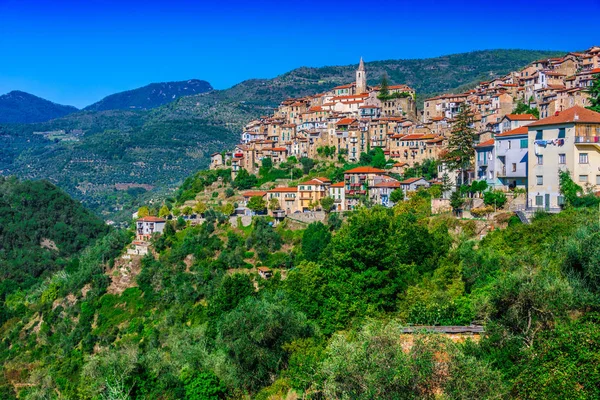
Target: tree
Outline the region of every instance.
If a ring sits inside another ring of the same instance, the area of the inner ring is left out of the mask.
[[[452,185],[450,179],[450,178],[447,172],[445,172],[442,176],[441,184],[441,188],[442,196],[444,199],[446,197],[446,193],[450,191],[452,189]]]
[[[405,196],[405,195],[404,191],[400,188],[396,188],[398,189],[393,190],[390,195],[390,201],[391,201],[395,204],[400,202],[404,200]]]
[[[385,100],[389,98],[389,85],[388,81],[387,74],[384,73],[381,80],[379,93],[377,97],[381,100]]]
[[[170,211],[167,205],[162,205],[162,206],[159,211],[159,217],[163,218],[168,216],[170,215]]]
[[[221,208],[221,210],[224,215],[229,216],[233,214],[235,210],[235,209],[232,203],[225,203]]]
[[[496,208],[503,208],[507,200],[507,198],[504,192],[497,190],[489,191],[484,193],[484,203],[488,206],[493,206]]]
[[[278,199],[274,197],[269,200],[268,209],[272,211],[280,210],[280,204]]]
[[[182,210],[182,214],[186,216],[188,216],[192,214],[193,212],[192,207],[188,206],[185,206]]]
[[[531,114],[535,116],[537,118],[539,118],[539,109],[535,108],[531,108],[529,104],[526,104],[520,100],[519,100],[515,108],[512,113],[515,114]],[[530,98],[530,102],[531,104],[531,100]]]
[[[260,196],[252,196],[248,202],[247,207],[251,210],[257,213],[261,212],[265,210],[267,205],[265,200]]]
[[[149,216],[150,212],[149,213],[149,209],[147,206],[143,206],[138,209],[138,218],[141,218]]]
[[[180,208],[176,207],[174,207],[171,211],[174,216],[177,217],[181,215],[181,211]]]
[[[320,201],[321,206],[326,213],[329,213],[331,210],[334,204],[334,199],[331,197],[328,196],[323,198]]]
[[[248,297],[243,301],[232,311],[224,315],[219,324],[217,342],[217,347],[223,350],[230,368],[226,368],[227,373],[236,386],[252,391],[272,383],[279,370],[287,366],[288,354],[283,345],[296,339],[308,337],[312,334],[312,328],[304,315],[291,309],[278,294],[274,298],[266,297],[260,298]]]
[[[229,198],[235,195],[235,190],[234,192],[233,188],[228,187],[225,191],[225,193],[224,193],[226,198]]]
[[[240,169],[237,175],[232,184],[236,188],[240,190],[244,190],[249,189],[258,184],[258,180],[255,175],[250,174],[244,169]]]
[[[456,190],[451,194],[450,199],[450,205],[455,213],[458,213],[459,210],[462,209],[464,203],[464,199],[461,194],[460,190]]]
[[[203,202],[199,201],[194,206],[194,211],[199,214],[203,214],[205,213],[207,209],[207,205]]]
[[[268,221],[264,218],[255,218],[253,225],[253,229],[246,242],[247,247],[255,249],[260,259],[263,260],[267,258],[270,253],[278,250],[281,248],[282,242],[281,236],[277,233]]]
[[[587,89],[586,91],[589,95],[590,106],[587,108],[593,111],[600,112],[600,74],[596,74],[592,83],[592,86]]]
[[[302,170],[304,174],[305,175],[306,175],[311,171],[315,164],[314,160],[306,157],[302,157],[300,160],[300,162],[302,165]]]
[[[447,164],[451,170],[460,170],[461,185],[466,182],[465,171],[470,167],[474,154],[473,146],[476,135],[475,129],[473,127],[474,117],[469,105],[465,102],[461,107],[460,111],[452,128],[452,131],[448,141],[448,151],[445,157]]]
[[[187,370],[186,373],[182,380],[183,380],[185,389],[185,398],[189,400],[216,400],[225,399],[226,395],[226,387],[215,374],[209,371],[202,371],[190,373]]]
[[[310,261],[318,261],[321,254],[331,240],[331,234],[328,228],[321,222],[310,223],[304,232],[302,239],[302,251],[305,258]]]

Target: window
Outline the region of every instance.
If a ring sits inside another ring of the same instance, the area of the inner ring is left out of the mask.
[[[517,164],[516,163],[512,163],[512,172],[516,172],[517,168]]]
[[[511,147],[511,141],[509,141],[511,140],[507,141],[507,149],[511,149],[512,145]]]
[[[579,182],[587,183],[588,181],[588,175],[579,175]]]
[[[558,159],[558,163],[561,164],[566,164],[566,155],[564,154],[559,154]]]
[[[528,148],[528,139],[521,139],[520,142],[520,148],[522,149],[524,149]]]
[[[580,153],[579,156],[579,164],[588,164],[589,162],[588,158],[588,154],[586,153]]]
[[[537,165],[543,165],[543,155],[537,155]]]
[[[559,131],[558,138],[565,138],[566,136],[565,128],[560,128]]]
[[[596,175],[596,185],[600,185],[600,175]]]
[[[542,140],[543,138],[543,130],[537,130],[536,133],[536,138],[534,139],[538,140]]]
[[[537,177],[536,175],[536,184],[539,185],[543,185],[543,177],[542,175],[538,175]]]
[[[565,201],[564,196],[559,196],[561,195],[557,196],[557,203],[559,206],[563,206],[565,203]]]
[[[536,206],[543,206],[543,196],[542,196],[539,195],[535,197],[535,200]]]

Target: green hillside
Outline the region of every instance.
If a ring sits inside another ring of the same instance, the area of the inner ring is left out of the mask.
[[[234,227],[217,211],[205,212],[206,222],[193,228],[180,221],[170,222],[162,237],[152,241],[157,254],[136,259],[130,264],[118,257],[128,235],[122,231],[111,232],[72,260],[68,268],[25,291],[12,293],[1,303],[0,350],[0,397],[4,399],[139,399],[374,399],[489,399],[522,398],[532,399],[597,398],[600,394],[600,377],[597,360],[600,356],[598,252],[594,250],[600,234],[596,209],[567,210],[557,215],[537,214],[530,225],[522,225],[517,217],[506,212],[493,221],[460,220],[449,216],[430,216],[430,193],[422,191],[393,208],[362,208],[341,220],[336,213],[325,222],[302,226],[287,222],[273,228],[266,217],[257,217],[249,227]],[[461,325],[480,324],[486,333],[459,341],[424,331],[406,334],[406,327],[417,325]],[[269,281],[258,277],[257,266],[270,266],[275,273]],[[113,283],[127,277],[118,291]],[[480,240],[482,226],[491,230]]]
[[[0,278],[2,289],[0,296],[4,295],[3,291],[12,290],[16,287],[29,287],[39,279],[47,276],[59,269],[64,268],[67,259],[89,245],[96,239],[108,233],[109,228],[103,221],[57,187],[46,181],[19,181],[15,178],[0,178]]]
[[[0,174],[13,174],[30,179],[50,179],[96,212],[108,218],[123,220],[144,199],[172,190],[187,176],[208,165],[210,153],[230,148],[238,142],[243,125],[253,118],[270,113],[285,98],[319,93],[342,83],[353,81],[356,65],[348,66],[297,69],[272,79],[245,81],[229,89],[185,97],[151,110],[84,111],[42,124],[22,125],[0,125]],[[490,50],[419,60],[392,60],[367,63],[370,84],[376,84],[385,72],[393,83],[406,83],[414,87],[420,97],[471,85],[481,80],[500,75],[519,68],[536,59],[553,56],[563,53],[522,50]]]

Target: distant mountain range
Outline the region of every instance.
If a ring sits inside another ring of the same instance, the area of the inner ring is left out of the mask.
[[[126,211],[137,203],[136,197],[142,190],[117,191],[115,184],[153,185],[155,191],[173,189],[186,177],[198,170],[208,166],[210,153],[230,148],[239,141],[242,127],[253,118],[271,113],[278,103],[287,98],[309,95],[325,91],[340,84],[354,81],[355,65],[316,68],[302,67],[272,79],[256,79],[245,81],[226,90],[217,90],[181,97],[151,110],[132,109],[130,105],[143,103],[115,102],[111,107],[121,104],[125,109],[102,111],[84,110],[45,123],[22,125],[0,125],[0,174],[13,174],[26,178],[48,178],[105,217],[118,218],[114,213],[122,213],[122,218],[129,217]],[[479,82],[517,70],[534,60],[564,55],[567,51],[489,50],[426,59],[377,61],[366,63],[369,85],[378,84],[384,73],[388,75],[390,84],[405,83],[416,89],[418,100],[440,93],[461,91],[474,86]]]
[[[135,109],[140,110],[152,109],[171,102],[181,97],[205,93],[213,90],[212,86],[207,81],[195,79],[184,81],[155,83],[139,88],[110,95],[99,101],[85,108],[85,110],[94,111],[119,110],[131,110]]]
[[[0,96],[0,123],[29,123],[44,122],[52,119],[59,118],[79,110],[72,106],[62,105],[54,103],[31,94],[15,90]]]

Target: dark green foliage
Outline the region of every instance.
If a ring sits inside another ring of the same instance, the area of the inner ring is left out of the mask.
[[[586,90],[590,97],[589,99],[590,103],[589,109],[600,113],[600,74],[594,75],[594,80],[591,87]]]
[[[209,371],[204,372],[198,372],[185,379],[185,398],[188,400],[215,400],[224,399],[226,394],[226,388],[216,375]]]
[[[499,190],[491,190],[485,192],[483,197],[485,205],[493,206],[497,208],[503,208],[507,200],[505,193]],[[486,181],[481,181],[484,182]]]
[[[531,114],[533,115],[537,118],[539,118],[539,108],[533,108],[528,104],[523,103],[525,102],[519,101],[518,102],[515,108],[512,113],[515,114]]]
[[[245,169],[241,169],[236,176],[232,184],[236,188],[240,190],[244,190],[249,189],[258,184],[258,179],[253,175],[248,173]]]
[[[302,157],[301,159],[300,157],[300,162],[302,165],[302,171],[304,175],[307,175],[313,168],[315,164],[314,160],[311,159],[306,157]]]
[[[464,204],[464,199],[461,194],[461,191],[457,189],[451,193],[450,200],[450,204],[454,212],[456,212],[462,208]]]
[[[321,254],[331,240],[331,234],[326,226],[320,222],[316,222],[310,224],[304,232],[302,239],[302,251],[305,259],[311,261],[317,261],[321,258]]]
[[[411,168],[407,168],[403,174],[403,178],[406,179],[416,177],[422,177],[428,180],[434,179],[438,177],[437,167],[439,163],[433,159],[425,159],[422,164],[417,163]]]
[[[404,192],[402,189],[398,188],[399,189],[395,189],[390,195],[390,201],[394,203],[398,203],[404,200]]]
[[[269,298],[256,298],[250,297],[240,303],[238,307],[223,317],[219,325],[219,334],[216,345],[224,349],[230,364],[228,373],[237,386],[251,390],[255,390],[272,382],[274,374],[287,365],[288,353],[284,350],[283,345],[297,339],[313,335],[313,330],[304,315],[289,308],[279,297]]]
[[[585,193],[582,187],[578,185],[572,180],[569,171],[559,171],[559,182],[560,192],[564,197],[565,202],[563,207],[597,207],[600,202],[600,199],[593,193]]]
[[[249,236],[246,242],[248,249],[252,248],[256,251],[258,256],[261,260],[265,260],[270,252],[276,251],[280,249],[282,244],[282,240],[280,236],[273,228],[269,222],[264,218],[255,218],[252,231]]]
[[[0,276],[2,280],[9,279],[21,285],[29,286],[35,279],[55,271],[66,264],[65,258],[73,255],[92,243],[96,239],[109,232],[109,227],[101,220],[72,199],[65,193],[47,181],[27,181],[21,182],[14,178],[0,178]]]

